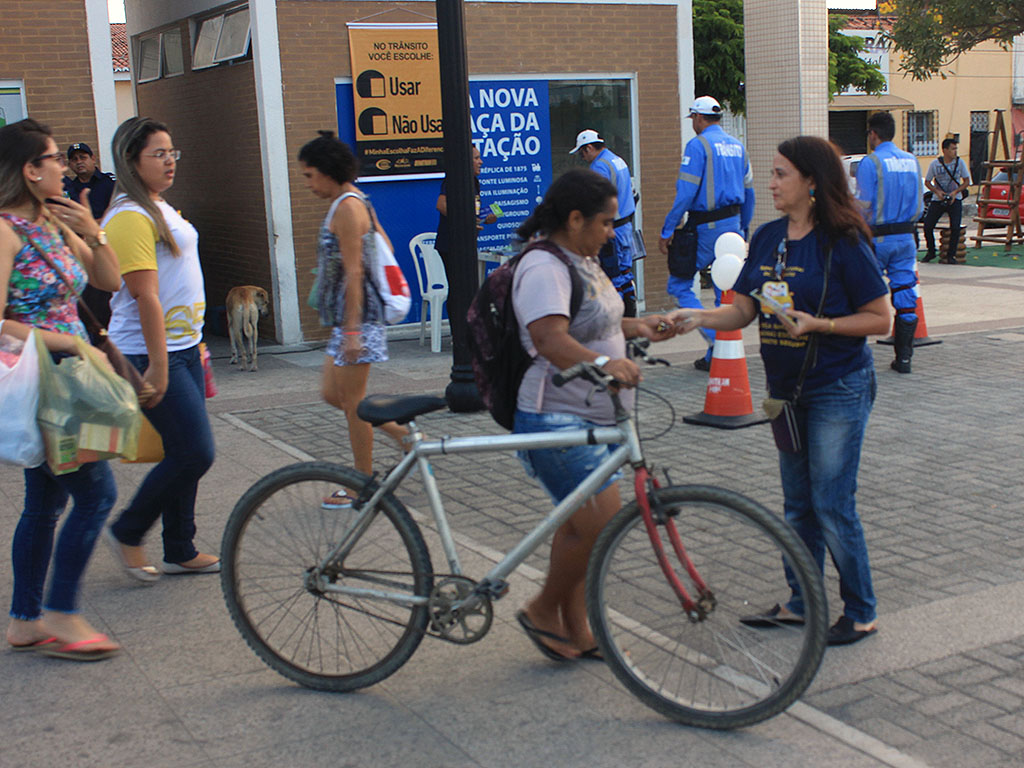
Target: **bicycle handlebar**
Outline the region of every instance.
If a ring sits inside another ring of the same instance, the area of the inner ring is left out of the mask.
[[[556,386],[560,387],[577,378],[582,378],[590,382],[600,389],[606,389],[611,385],[617,383],[613,377],[601,368],[588,361],[581,361],[553,375],[553,381]],[[630,356],[642,360],[650,365],[662,364],[669,365],[666,360],[649,356],[646,351],[650,344],[650,340],[645,338],[627,339],[627,349]]]

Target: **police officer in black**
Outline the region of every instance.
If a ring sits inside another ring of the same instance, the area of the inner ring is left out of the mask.
[[[88,203],[95,219],[100,220],[109,205],[115,186],[115,179],[113,175],[101,172],[98,168],[91,148],[85,143],[78,142],[70,145],[67,152],[68,168],[75,175],[70,177],[66,176],[63,181],[65,195],[79,203],[83,189],[89,189]],[[111,315],[109,305],[111,293],[87,285],[81,298],[101,323],[106,326]]]

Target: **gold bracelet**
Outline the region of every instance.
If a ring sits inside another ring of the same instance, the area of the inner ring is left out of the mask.
[[[828,333],[830,334],[834,334],[835,332],[835,323],[834,319],[830,318],[829,321],[829,328]]]

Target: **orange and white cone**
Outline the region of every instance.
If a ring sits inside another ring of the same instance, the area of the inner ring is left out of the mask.
[[[734,429],[766,422],[769,418],[762,413],[754,414],[741,330],[731,331],[717,331],[713,351],[703,412],[682,418],[685,423],[702,425],[725,429]],[[723,306],[732,303],[734,294],[730,289],[724,293],[721,302]]]
[[[918,321],[914,337],[913,344],[914,348],[924,346],[941,344],[943,340],[929,337],[925,317],[923,303],[921,296],[920,285],[920,280],[918,276],[916,306],[915,311]],[[892,330],[889,336],[883,339],[876,340],[877,344],[891,345],[895,342]],[[895,315],[893,321],[894,325],[896,321]],[[915,265],[915,273],[917,273],[917,269]]]

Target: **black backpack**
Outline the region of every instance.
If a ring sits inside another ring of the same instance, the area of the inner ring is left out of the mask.
[[[571,280],[570,323],[582,304],[583,292],[582,279],[569,257],[556,245],[547,239],[526,245],[524,250],[491,273],[481,286],[471,303],[467,313],[468,339],[471,352],[473,373],[481,399],[497,423],[508,430],[512,430],[519,386],[533,359],[521,344],[518,324],[512,301],[512,289],[515,270],[526,252],[534,249],[543,250],[554,255],[567,266]]]

